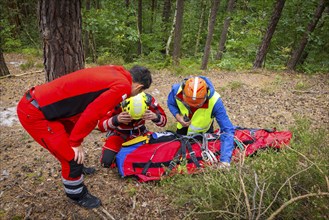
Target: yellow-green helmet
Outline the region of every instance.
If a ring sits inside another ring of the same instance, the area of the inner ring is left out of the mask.
[[[122,110],[129,113],[132,118],[132,119],[136,120],[141,119],[144,114],[148,108],[148,106],[146,102],[147,100],[146,94],[143,92],[142,92],[137,95],[129,98],[124,101],[121,103],[122,107]]]

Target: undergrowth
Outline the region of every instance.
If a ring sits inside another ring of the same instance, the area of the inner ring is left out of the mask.
[[[172,198],[173,203],[179,207],[186,207],[185,219],[329,219],[328,207],[329,199],[328,161],[329,151],[327,130],[323,129],[317,130],[312,130],[309,120],[297,117],[295,126],[290,129],[293,133],[291,144],[280,151],[269,149],[258,153],[254,157],[241,158],[238,163],[232,164],[230,171],[225,172],[212,167],[207,168],[201,173],[193,175],[179,175],[163,180],[161,189]]]

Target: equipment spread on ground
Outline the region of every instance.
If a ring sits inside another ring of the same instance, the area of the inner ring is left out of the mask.
[[[215,164],[219,162],[220,150],[220,136],[215,133],[211,133],[181,136],[171,132],[155,132],[150,135],[141,137],[124,144],[124,146],[118,154],[116,158],[116,163],[120,176],[125,177],[135,176],[142,182],[155,180],[159,180],[164,177],[179,173],[193,173],[207,166]],[[237,127],[234,135],[235,147],[232,157],[232,162],[238,160],[240,155],[249,156],[255,154],[258,150],[267,148],[280,149],[289,144],[293,134],[289,131],[280,131],[265,129],[253,129]]]

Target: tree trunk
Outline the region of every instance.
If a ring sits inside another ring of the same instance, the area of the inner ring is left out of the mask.
[[[170,45],[175,29],[177,14],[177,8],[176,8],[173,20],[172,27],[170,34],[167,41],[165,51],[166,51],[166,55],[169,56]]]
[[[175,66],[179,65],[180,52],[181,46],[181,37],[183,21],[184,4],[184,0],[177,0],[177,10],[175,26],[174,35],[173,61],[173,63]]]
[[[194,55],[196,56],[198,51],[201,37],[201,33],[203,29],[205,13],[206,8],[206,4],[205,4],[204,0],[201,0],[201,11],[199,23],[198,31],[196,39],[195,50]]]
[[[3,54],[2,48],[3,42],[3,38],[4,37],[0,36],[0,76],[2,76],[9,75],[10,73],[6,64],[5,61]],[[4,27],[0,26],[0,32],[4,29],[2,28]]]
[[[156,15],[155,17],[156,9],[156,4],[157,4],[156,0],[152,0],[151,5],[151,20],[150,29],[150,33],[153,33],[153,26],[155,21]]]
[[[139,39],[138,44],[137,54],[139,57],[142,53],[142,43],[141,39],[142,31],[142,0],[138,0],[138,9],[137,22],[137,26]]]
[[[234,8],[235,0],[229,0],[227,8],[227,12],[228,16],[225,20],[224,23],[222,30],[220,39],[219,44],[218,50],[215,58],[218,60],[222,59],[222,56],[224,52],[228,31],[230,24],[233,8]]]
[[[254,63],[253,68],[259,68],[261,67],[267,53],[272,37],[275,31],[277,25],[280,19],[283,8],[284,8],[285,0],[277,0],[276,3],[270,22],[264,37],[262,43],[259,48],[257,53],[256,58]]]
[[[90,53],[89,38],[90,35],[88,30],[85,30],[84,37],[84,55],[86,59],[88,57]],[[90,11],[91,5],[91,4],[90,0],[86,0],[85,3],[86,10],[87,12]],[[94,63],[94,60],[93,61]]]
[[[163,54],[167,54],[166,51],[167,40],[169,36],[168,35],[168,30],[170,25],[169,20],[170,20],[171,6],[171,0],[164,0],[163,10],[162,17],[162,32],[163,40],[162,38],[163,44],[163,50],[161,51]]]
[[[312,21],[308,24],[307,29],[300,41],[298,47],[296,47],[290,59],[287,64],[287,69],[290,70],[295,70],[297,64],[308,42],[309,38],[309,34],[311,34],[314,30],[318,22],[321,17],[326,5],[325,6],[325,1],[327,0],[320,0],[317,8],[315,11]]]
[[[204,53],[202,61],[201,68],[203,70],[205,70],[207,67],[210,51],[212,38],[213,38],[213,35],[215,24],[218,8],[219,8],[220,0],[214,0],[212,5],[211,10],[210,17],[208,23],[208,33],[206,41],[206,44],[204,49]]]
[[[2,76],[9,75],[10,73],[4,59],[3,52],[2,53],[2,49],[0,46],[0,76]]]
[[[39,0],[39,24],[43,42],[44,61],[46,76],[46,80],[50,81],[61,76],[75,71],[84,68],[84,56],[81,29],[81,0],[56,0],[53,1]]]

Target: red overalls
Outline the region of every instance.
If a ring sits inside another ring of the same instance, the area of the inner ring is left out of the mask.
[[[132,80],[130,73],[120,66],[103,66],[93,68],[83,69],[61,77],[45,84],[37,86],[28,91],[20,101],[17,107],[17,114],[22,125],[33,138],[41,145],[49,151],[60,161],[62,168],[62,178],[67,195],[71,198],[79,197],[86,189],[83,183],[82,164],[77,164],[74,160],[74,152],[72,147],[80,146],[84,137],[88,135],[95,127],[99,119],[106,115],[106,113],[126,98],[130,96]]]

